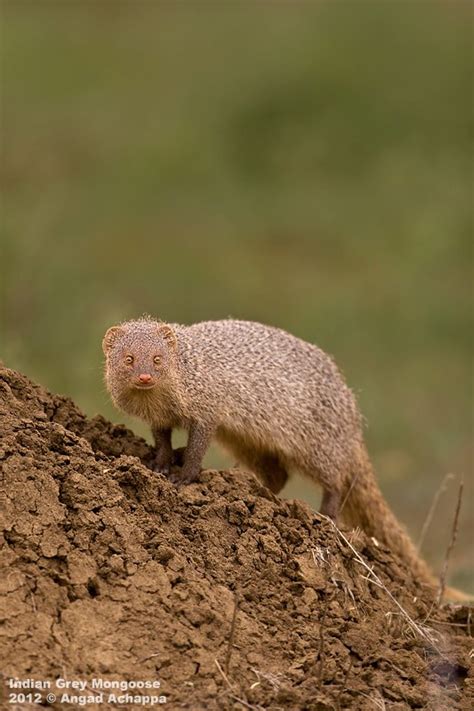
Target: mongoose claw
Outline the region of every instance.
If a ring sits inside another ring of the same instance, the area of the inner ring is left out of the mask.
[[[169,465],[165,465],[155,464],[156,465],[152,468],[155,473],[159,473],[164,475],[169,478],[170,471],[170,467]]]
[[[169,476],[171,469],[172,462],[171,455],[167,456],[157,456],[154,461],[152,469],[156,473],[160,473],[166,476]]]
[[[195,473],[187,473],[181,469],[172,472],[168,477],[169,480],[177,486],[189,484],[197,480],[199,476],[199,472]]]

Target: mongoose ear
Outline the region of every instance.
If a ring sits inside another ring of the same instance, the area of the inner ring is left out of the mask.
[[[160,324],[158,328],[159,334],[163,337],[170,348],[175,349],[177,344],[176,337],[175,333],[171,326],[167,324]]]
[[[119,334],[123,329],[119,326],[109,327],[103,339],[102,344],[103,351],[106,356],[108,351],[112,348]]]

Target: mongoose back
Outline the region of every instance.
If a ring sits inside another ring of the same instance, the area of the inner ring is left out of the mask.
[[[239,462],[254,472],[272,492],[279,493],[287,480],[289,470],[295,469],[321,484],[323,491],[321,512],[335,520],[339,513],[350,524],[357,525],[405,558],[422,581],[433,585],[434,578],[405,531],[387,505],[376,482],[363,440],[362,421],[354,396],[332,359],[319,348],[282,330],[253,322],[234,320],[209,321],[187,326],[162,323],[148,317],[109,328],[103,340],[103,349],[106,357],[105,380],[111,396],[118,409],[149,422],[156,444],[155,469],[169,475],[175,483],[192,482],[198,478],[205,453],[213,437],[233,453]],[[170,474],[173,457],[170,434],[175,426],[188,430],[188,441],[181,470]]]

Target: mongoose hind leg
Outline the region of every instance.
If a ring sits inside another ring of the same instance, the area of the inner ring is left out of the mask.
[[[276,456],[264,455],[261,460],[257,460],[255,467],[255,472],[262,481],[263,484],[275,494],[279,494],[285,485],[288,479],[288,472],[282,465]]]
[[[332,489],[326,489],[326,487],[323,491],[323,495],[321,504],[320,511],[323,515],[327,516],[333,520],[336,521],[339,513],[341,500],[341,496],[339,491]]]
[[[239,462],[250,469],[254,473],[255,473],[262,482],[272,493],[277,494],[283,489],[288,479],[288,473],[286,469],[282,464],[277,455],[265,452],[259,452],[249,449],[239,448],[236,453]]]
[[[330,458],[324,455],[323,450],[316,450],[311,460],[301,465],[298,461],[294,464],[301,472],[322,487],[323,493],[320,509],[320,513],[336,521],[340,512],[342,493],[342,483],[344,479],[343,473],[346,469],[342,466],[335,468]]]

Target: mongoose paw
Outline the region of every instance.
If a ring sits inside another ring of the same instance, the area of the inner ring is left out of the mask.
[[[163,474],[168,477],[170,476],[172,466],[177,466],[182,467],[184,462],[184,458],[186,447],[181,447],[168,452],[163,456],[157,456],[152,468],[154,472]]]
[[[195,473],[191,472],[187,473],[182,469],[178,470],[174,470],[169,476],[168,479],[177,486],[189,484],[197,480],[199,476],[199,471]]]
[[[169,465],[165,465],[155,464],[153,468],[154,473],[159,473],[165,475],[166,477],[170,477],[169,476],[171,469]]]
[[[167,452],[166,456],[156,456],[152,468],[154,472],[164,474],[165,476],[169,476],[171,470],[172,460],[172,455],[170,451],[169,454]]]

